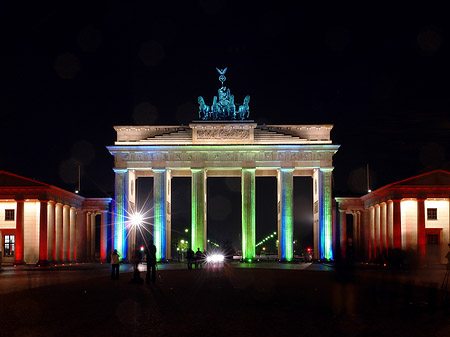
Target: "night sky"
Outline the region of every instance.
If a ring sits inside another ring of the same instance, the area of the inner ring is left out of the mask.
[[[298,2],[239,2],[206,1],[127,2],[123,1],[64,2],[57,6],[47,7],[38,3],[2,3],[1,18],[4,27],[2,31],[0,122],[1,151],[0,169],[42,181],[72,191],[77,188],[77,166],[82,165],[81,195],[99,197],[112,196],[114,187],[113,159],[105,147],[113,144],[115,137],[114,125],[158,124],[187,124],[197,118],[197,96],[202,95],[209,104],[220,85],[215,67],[228,67],[226,84],[239,102],[247,95],[251,95],[250,118],[261,124],[333,124],[332,141],[342,146],[334,158],[334,196],[360,196],[366,189],[366,163],[371,169],[371,189],[424,172],[439,168],[449,170],[450,128],[449,100],[450,94],[449,20],[446,10],[430,5],[400,7],[384,6],[378,2],[376,7],[308,7]],[[235,184],[220,178],[214,190]],[[176,193],[190,183],[182,180],[175,185]],[[215,197],[236,200],[231,187],[228,197],[216,193]],[[180,219],[189,220],[190,216],[181,211]],[[266,181],[257,184],[274,184]]]

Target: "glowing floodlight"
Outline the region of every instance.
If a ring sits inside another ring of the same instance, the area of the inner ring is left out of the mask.
[[[130,218],[130,223],[134,226],[139,226],[141,225],[143,221],[143,215],[137,212],[133,214],[132,214]]]
[[[208,263],[219,263],[224,261],[224,255],[220,254],[215,254],[211,255],[208,255],[206,259]]]

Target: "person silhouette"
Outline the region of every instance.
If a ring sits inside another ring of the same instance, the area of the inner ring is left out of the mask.
[[[156,253],[157,249],[152,240],[150,240],[148,246],[146,250],[147,270],[146,275],[146,284],[150,284],[150,278],[153,285],[156,283]]]

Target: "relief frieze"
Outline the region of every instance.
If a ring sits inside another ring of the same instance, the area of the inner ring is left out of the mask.
[[[223,128],[225,129],[203,129],[205,130],[199,129],[196,134],[197,138],[198,139],[250,139],[250,130],[236,129],[229,129]]]

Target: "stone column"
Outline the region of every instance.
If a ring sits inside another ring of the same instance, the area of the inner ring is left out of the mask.
[[[417,198],[417,246],[418,244],[417,250],[419,254],[419,257],[423,263],[426,259],[426,242],[425,219],[425,198]]]
[[[101,211],[101,219],[100,240],[100,259],[102,263],[106,263],[107,261],[107,211]]]
[[[55,261],[55,202],[53,201],[49,201],[48,204],[48,217],[47,238],[47,245],[48,249],[47,252],[47,256],[48,262],[54,263]]]
[[[316,260],[320,259],[319,243],[319,239],[320,225],[319,227],[320,219],[320,208],[319,201],[320,195],[319,191],[320,181],[320,173],[319,169],[314,169],[312,174],[313,182],[313,240],[313,246],[314,254],[313,258]],[[280,207],[278,203],[278,213]],[[278,221],[280,221],[280,217],[278,215]]]
[[[167,188],[166,193],[166,231],[165,238],[166,236],[166,254],[165,256],[166,260],[171,259],[171,179],[172,177],[171,170],[168,170],[166,176],[166,184]],[[206,250],[206,243],[204,249]],[[205,236],[205,241],[206,239],[206,235]],[[205,233],[206,234],[206,230]]]
[[[320,253],[320,257],[326,259],[331,260],[333,259],[332,242],[332,202],[331,204],[332,196],[331,180],[332,176],[332,168],[327,168],[325,169],[321,168],[320,171],[321,178],[320,179],[321,183],[319,204],[320,218]]]
[[[15,244],[15,264],[24,264],[24,207],[24,199],[16,199],[16,221]]]
[[[241,172],[241,186],[242,220],[242,246],[243,258],[247,261],[252,261],[255,257],[256,242],[255,223],[255,168],[243,168]],[[292,240],[291,245],[292,247]]]
[[[156,247],[157,251],[156,256],[158,261],[166,259],[166,206],[167,186],[166,179],[167,169],[153,169],[154,173],[153,195],[154,199],[154,243]]]
[[[86,216],[84,211],[78,209],[76,219],[77,217],[76,239],[76,262],[80,262],[85,261],[86,245],[86,226],[85,222]]]
[[[69,251],[70,243],[70,206],[68,205],[64,205],[63,208],[63,254],[62,261],[65,262],[70,261]]]
[[[369,211],[369,260],[375,258],[375,210],[374,206],[370,206]]]
[[[401,232],[401,199],[393,199],[393,248],[395,248],[402,249]]]
[[[362,217],[362,213],[361,211],[357,211],[357,234],[358,232],[357,237],[355,248],[355,254],[358,258],[358,259],[362,260],[361,248],[363,247],[362,243],[363,241],[363,232]]]
[[[192,178],[191,179],[191,244],[192,250],[197,250],[198,247],[203,251],[206,247],[207,206],[206,203],[207,198],[206,181],[206,171],[203,169],[191,169]]]
[[[70,219],[69,226],[70,230],[69,245],[69,260],[73,263],[76,259],[76,208],[72,207],[70,209]]]
[[[86,213],[86,232],[85,236],[86,246],[86,260],[90,262],[91,256],[91,212],[89,211],[87,212]]]
[[[346,226],[347,228],[346,219],[346,211],[344,210],[339,210],[340,216],[340,249],[341,259],[345,259],[346,258],[347,238],[347,233]]]
[[[117,250],[119,254],[122,259],[126,259],[127,251],[126,235],[125,220],[125,216],[128,211],[128,203],[126,199],[127,191],[127,185],[128,177],[127,170],[115,169],[115,192],[114,213],[114,249],[118,249]]]
[[[386,217],[387,212],[386,203],[384,202],[380,204],[380,254],[383,254],[387,249],[387,224],[386,226],[387,219],[387,215]]]
[[[91,261],[95,261],[95,246],[96,238],[95,240],[96,224],[96,213],[95,211],[91,213],[90,232],[90,259]]]
[[[375,257],[379,256],[381,253],[382,248],[381,245],[381,228],[380,205],[376,203],[375,208]]]
[[[39,259],[38,264],[48,264],[48,259],[47,232],[48,225],[47,221],[48,221],[48,200],[40,200],[40,215],[39,220],[40,218],[39,235]]]
[[[59,262],[63,261],[63,246],[62,248],[63,242],[63,206],[61,203],[57,203],[55,207],[55,262]]]
[[[393,225],[393,201],[388,199],[387,204],[387,239],[388,245],[387,243],[388,250],[389,250],[393,249],[394,245]]]

